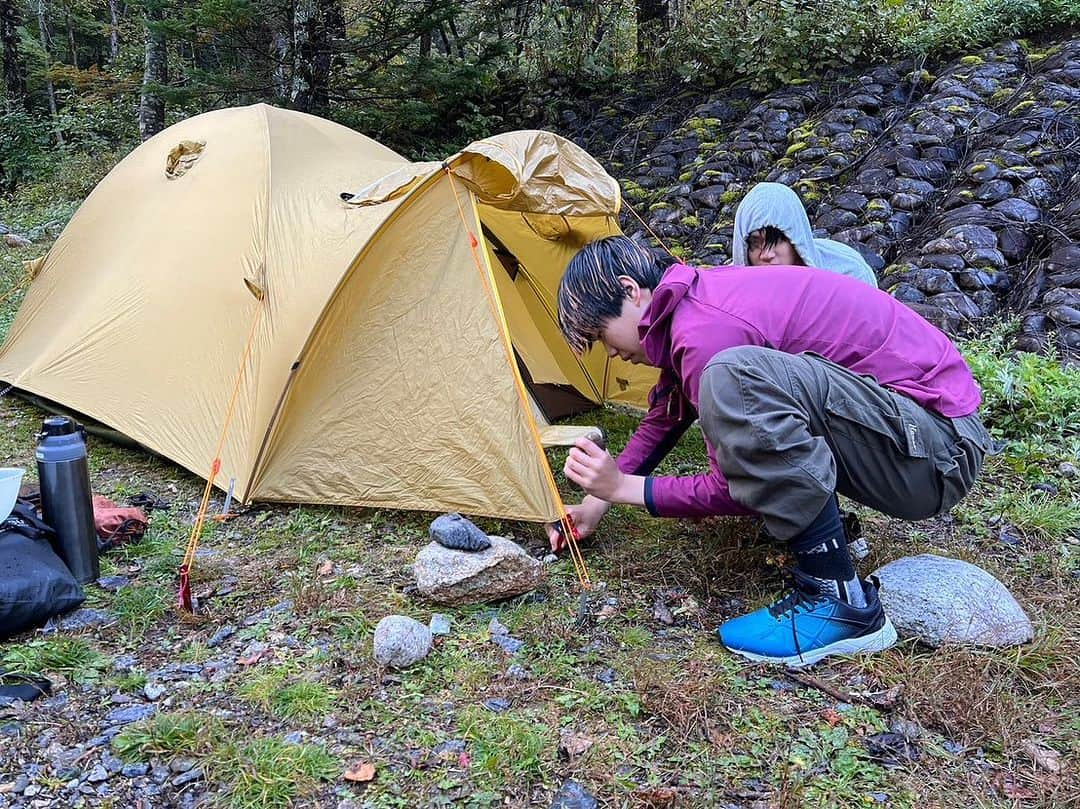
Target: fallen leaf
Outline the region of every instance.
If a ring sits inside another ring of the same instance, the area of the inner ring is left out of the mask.
[[[842,718],[836,710],[832,708],[828,708],[821,712],[822,719],[831,727],[834,727],[842,722]]]
[[[865,698],[868,703],[872,706],[882,710],[891,710],[897,706],[904,689],[903,684],[899,684],[890,689],[880,692],[868,693]]]
[[[594,745],[594,740],[586,734],[576,732],[568,728],[564,728],[560,734],[560,751],[572,759],[573,759],[583,754]]]
[[[709,740],[719,751],[728,751],[732,749],[734,745],[734,738],[732,734],[724,732],[714,727],[709,727],[707,732]]]
[[[1034,760],[1035,764],[1045,770],[1054,774],[1059,774],[1062,768],[1060,752],[1039,744],[1029,739],[1022,744],[1021,749]]]
[[[664,601],[663,597],[657,597],[654,603],[654,607],[653,616],[655,620],[668,626],[673,625],[675,621],[674,617]]]
[[[636,802],[645,807],[666,807],[673,806],[678,798],[678,789],[670,787],[656,787],[652,788],[635,790],[633,794]]]
[[[344,776],[346,780],[357,782],[369,782],[374,779],[376,772],[375,764],[365,761],[358,761],[345,771]]]
[[[994,780],[1001,793],[1006,797],[1015,800],[1030,800],[1036,797],[1034,792],[1016,781],[1013,775],[1009,773],[1000,773]]]
[[[602,622],[616,615],[618,611],[616,607],[611,605],[605,605],[596,615],[598,621]]]

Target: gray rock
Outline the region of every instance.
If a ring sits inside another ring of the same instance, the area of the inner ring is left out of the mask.
[[[419,593],[437,603],[455,605],[485,602],[519,595],[535,588],[542,581],[544,566],[517,544],[506,538],[491,536],[489,549],[473,553],[464,553],[448,549],[434,542],[424,547],[417,556],[413,566]]]
[[[86,780],[91,783],[100,783],[106,781],[109,777],[109,772],[101,765],[99,764],[94,766],[86,776]]]
[[[156,706],[147,704],[148,705],[133,705],[113,710],[106,714],[104,722],[112,725],[127,724],[145,719],[153,715],[156,711]]]
[[[215,632],[207,642],[208,648],[215,648],[219,646],[236,632],[236,628],[231,625],[226,625]]]
[[[43,630],[47,633],[55,630],[75,632],[104,626],[115,622],[115,617],[102,610],[90,608],[82,608],[60,618],[50,620]]]
[[[906,557],[886,564],[873,573],[881,580],[880,597],[886,612],[901,635],[915,638],[932,646],[954,643],[1001,647],[1029,642],[1034,636],[1033,627],[1023,610],[1004,586],[987,572],[972,564],[931,554],[924,554],[914,557]]]
[[[433,613],[429,621],[429,629],[434,636],[447,635],[451,632],[451,617],[440,613]]]
[[[996,179],[981,183],[974,191],[974,198],[982,202],[996,202],[1007,199],[1013,194],[1013,186],[1008,180]]]
[[[958,288],[951,274],[945,269],[934,267],[928,267],[916,271],[913,282],[919,290],[929,295],[956,291]],[[936,259],[943,256],[932,256]]]
[[[991,206],[991,210],[1010,220],[1022,222],[1037,222],[1041,217],[1040,210],[1030,203],[1017,198],[1006,199]]]
[[[597,809],[597,800],[577,782],[571,780],[565,782],[556,794],[549,809]]]
[[[129,671],[135,667],[137,660],[134,655],[128,654],[123,654],[114,658],[112,662],[112,668],[114,671],[121,672]]]
[[[122,776],[129,778],[137,778],[145,776],[149,771],[149,764],[142,762],[125,765],[120,771]]]
[[[995,248],[972,248],[964,253],[964,257],[968,265],[976,268],[987,269],[1002,270],[1006,268],[1008,263],[1002,253]]]
[[[130,584],[130,578],[120,575],[115,575],[99,578],[96,582],[98,586],[107,591],[112,592],[116,592],[122,588]]]
[[[183,773],[187,772],[197,765],[197,760],[190,757],[178,756],[169,763],[169,768],[172,773]]]
[[[467,551],[480,551],[488,549],[491,543],[486,534],[470,521],[457,513],[450,513],[439,516],[430,524],[429,534],[431,539],[446,548]]]
[[[859,193],[850,191],[837,194],[833,201],[833,205],[837,208],[857,213],[862,211],[866,206],[868,201],[867,197]]]
[[[1058,305],[1050,308],[1047,313],[1052,320],[1058,325],[1073,328],[1080,327],[1080,309],[1075,308],[1067,305]]]
[[[428,627],[407,616],[391,615],[380,620],[375,629],[373,643],[374,657],[381,665],[401,669],[405,668],[423,659],[430,653],[433,642],[432,633]]]
[[[143,689],[143,694],[148,700],[155,701],[161,697],[167,690],[162,684],[150,682],[146,684]]]
[[[199,780],[203,779],[203,773],[201,768],[195,768],[178,775],[172,779],[172,785],[176,787],[181,787]]]
[[[115,774],[121,772],[125,763],[118,757],[109,752],[105,752],[102,756],[102,764],[110,774]]]

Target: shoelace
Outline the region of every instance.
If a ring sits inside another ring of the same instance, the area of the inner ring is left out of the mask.
[[[796,569],[789,569],[786,571],[791,590],[767,608],[769,613],[774,618],[779,619],[790,613],[793,641],[797,655],[802,658],[801,648],[796,625],[796,618],[799,606],[811,606],[819,600],[820,595],[818,583],[814,578]]]

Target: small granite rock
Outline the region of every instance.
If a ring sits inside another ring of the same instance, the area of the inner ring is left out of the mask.
[[[979,567],[966,562],[927,554],[895,560],[874,572],[881,582],[880,597],[886,612],[901,635],[914,637],[931,646],[955,643],[997,647],[1011,646],[1028,642],[1034,638],[1033,628],[1025,613],[1001,582]]]
[[[203,773],[201,768],[195,768],[178,775],[172,779],[172,785],[176,787],[181,787],[191,783],[203,779]]]
[[[429,629],[434,636],[448,635],[451,630],[451,620],[449,616],[439,613],[433,613],[429,621]]]
[[[432,633],[428,627],[407,616],[391,615],[380,620],[375,629],[373,643],[374,657],[381,665],[401,669],[405,668],[423,659],[430,653],[433,642]]]
[[[116,592],[122,588],[130,584],[130,578],[120,575],[101,577],[97,581],[97,585],[108,592]]]
[[[556,794],[549,809],[597,809],[597,800],[577,782],[571,780],[565,782]]]
[[[215,648],[219,646],[236,632],[236,628],[231,625],[226,625],[215,632],[207,642],[208,648]]]
[[[99,764],[94,766],[86,776],[86,780],[91,783],[100,783],[106,781],[109,777],[109,772],[101,765]]]
[[[155,705],[133,705],[113,710],[106,714],[105,719],[105,724],[128,724],[145,719],[153,715],[156,711]]]
[[[53,619],[45,626],[43,631],[47,633],[56,629],[73,632],[100,627],[113,623],[116,619],[106,611],[90,608],[81,608],[58,619]]]

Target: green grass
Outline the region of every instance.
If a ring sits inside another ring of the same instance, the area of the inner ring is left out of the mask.
[[[1027,442],[1038,439],[1056,448],[1075,446],[1075,440],[1080,433],[1080,367],[1062,365],[1056,357],[1014,352],[1011,348],[1011,339],[1016,330],[1015,323],[1005,321],[978,338],[962,344],[962,351],[982,389],[983,399],[981,412],[987,425],[997,437],[1012,441]]]
[[[155,757],[168,761],[180,757],[196,758],[209,778],[221,785],[216,804],[230,809],[276,809],[293,805],[294,800],[312,790],[320,780],[329,780],[341,773],[341,763],[322,746],[290,744],[276,737],[266,737],[243,741],[219,719],[194,710],[160,715],[128,727],[113,740],[113,747],[122,758],[129,761],[144,760]]]
[[[277,809],[292,806],[297,798],[313,790],[320,781],[329,781],[342,773],[341,762],[320,745],[306,745],[290,744],[278,738],[267,737],[244,743],[234,742],[219,749],[206,763],[211,777],[223,785],[219,798],[220,805],[229,809]]]
[[[324,684],[306,679],[293,679],[295,668],[289,665],[283,665],[267,672],[254,674],[241,686],[238,693],[242,698],[267,710],[280,718],[288,720],[305,721],[320,719],[330,712],[335,702],[336,692]]]
[[[99,680],[110,663],[110,659],[93,646],[90,642],[80,637],[55,636],[41,640],[35,640],[7,649],[0,657],[0,669],[28,675],[39,675],[51,672],[61,674],[79,683],[91,683]]]
[[[999,507],[1004,518],[1007,522],[1024,533],[1049,542],[1058,542],[1073,534],[1080,526],[1080,510],[1076,503],[1053,497],[1048,493],[1040,491],[1029,491],[1020,494],[1010,493],[1003,496],[999,502]]]
[[[496,715],[481,707],[468,706],[459,713],[458,724],[463,735],[469,742],[474,765],[490,781],[499,782],[506,779],[519,783],[539,780],[555,756],[557,740],[551,727],[526,713],[516,711]]]
[[[173,598],[173,594],[170,589],[157,585],[145,585],[141,586],[128,586],[121,589],[116,593],[110,606],[110,611],[116,616],[121,627],[133,637],[142,636],[156,621],[170,610]]]
[[[223,737],[225,729],[221,720],[196,711],[186,711],[158,715],[125,728],[113,741],[113,747],[122,758],[129,761],[158,757],[168,760],[180,757],[203,757],[212,752]]]

